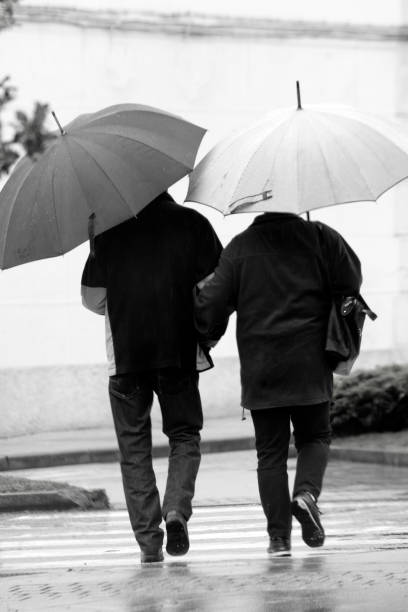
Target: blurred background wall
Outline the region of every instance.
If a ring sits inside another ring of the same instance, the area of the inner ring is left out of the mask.
[[[332,103],[349,105],[407,123],[408,114],[408,4],[406,0],[345,0],[338,2],[288,0],[284,2],[216,0],[117,0],[113,3],[102,0],[21,1],[16,10],[17,25],[0,33],[0,75],[10,74],[19,92],[13,107],[30,110],[36,100],[49,103],[64,125],[79,114],[122,102],[136,102],[165,108],[209,129],[197,159],[229,131],[256,120],[277,107],[295,105],[295,80],[301,80],[303,105]],[[80,304],[79,284],[89,246],[83,245],[66,256],[0,272],[0,437],[32,431],[110,424],[105,357],[103,318],[86,311]],[[311,217],[328,223],[340,231],[362,259],[364,277],[363,294],[379,317],[375,323],[366,322],[360,367],[408,360],[408,185],[402,183],[374,204],[352,204],[314,212]],[[227,334],[213,352],[218,368],[201,376],[201,387],[206,415],[239,414],[239,371],[232,318]],[[224,244],[251,222],[253,215],[237,215],[225,219],[215,210],[190,204],[209,218]],[[186,178],[169,191],[182,203],[188,184]]]

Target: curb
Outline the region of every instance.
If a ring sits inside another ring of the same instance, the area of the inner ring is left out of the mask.
[[[338,447],[332,444],[330,452],[330,460],[337,460],[385,465],[400,467],[408,467],[408,451],[388,451]]]
[[[68,489],[4,493],[0,493],[0,513],[5,512],[23,511],[54,510],[58,511],[75,509],[80,510],[92,509],[93,510],[109,508],[109,501],[104,489],[98,489],[89,491],[82,489]]]
[[[114,448],[62,452],[56,453],[26,454],[0,457],[0,472],[5,472],[13,470],[27,469],[96,463],[109,463],[119,461],[119,451]],[[330,459],[344,461],[370,463],[403,467],[408,467],[408,451],[386,451],[340,447],[331,444]],[[201,450],[203,454],[250,450],[255,449],[254,437],[241,437],[237,438],[201,441]],[[167,457],[169,452],[168,445],[160,445],[153,448],[153,458],[159,458]],[[296,457],[296,449],[290,445],[289,452],[289,458]]]
[[[107,449],[102,449],[61,452],[57,453],[27,454],[0,457],[0,472],[14,470],[53,467],[79,464],[119,462],[119,451],[115,448],[109,448]],[[212,440],[205,440],[201,442],[201,449],[202,453],[212,453],[227,452],[241,450],[250,450],[255,448],[254,438],[248,437],[241,437],[239,438]],[[168,445],[159,445],[153,448],[153,458],[160,458],[167,457],[169,453],[169,449]]]

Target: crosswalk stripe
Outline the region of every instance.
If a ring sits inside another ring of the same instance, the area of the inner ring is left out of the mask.
[[[3,542],[1,548],[6,551],[13,550],[20,550],[34,548],[57,548],[63,546],[67,548],[94,545],[98,540],[97,538],[81,537],[69,538],[62,539],[58,537],[54,539],[39,539],[26,541],[16,540],[12,542]],[[209,542],[215,539],[232,541],[236,540],[240,541],[254,538],[258,539],[265,538],[265,530],[246,530],[242,532],[231,534],[231,530],[227,529],[222,531],[212,532],[203,531],[196,534],[193,530],[189,530],[191,543],[203,541]],[[408,532],[403,533],[397,529],[385,529],[382,527],[370,527],[363,529],[341,529],[342,537],[375,534],[381,535],[385,532],[389,542],[392,536],[399,536],[398,539],[403,540],[408,539]],[[112,532],[108,531],[103,534],[105,536],[99,545],[105,548],[111,545],[123,545],[134,544],[135,540],[133,534],[120,532],[117,537],[112,537]],[[338,530],[325,529],[326,537],[330,538],[338,535]],[[296,534],[296,528],[293,533]]]
[[[135,545],[127,546],[122,546],[119,548],[110,548],[101,544],[100,547],[86,548],[86,550],[66,549],[62,555],[60,550],[55,550],[9,551],[4,559],[27,559],[58,558],[65,557],[69,559],[81,557],[87,557],[89,558],[108,555],[114,557],[118,556],[137,557],[137,549]],[[376,538],[358,538],[354,541],[346,540],[340,537],[333,537],[332,539],[328,538],[326,545],[336,546],[340,546],[344,549],[363,544],[367,546],[378,545],[380,541]],[[264,534],[262,534],[263,539],[255,538],[251,542],[233,541],[228,541],[228,550],[237,550],[260,549],[265,550],[267,542]],[[218,550],[225,551],[225,542],[214,542],[196,543],[192,546],[190,556],[198,552],[207,552],[211,554]],[[401,542],[400,538],[387,538],[387,545],[391,546]],[[292,543],[292,551],[296,551],[298,548],[303,547],[301,541]]]
[[[127,512],[119,510],[85,513],[74,512],[46,513],[39,515],[6,515],[1,531],[0,546],[1,556],[0,565],[3,570],[35,569],[50,568],[130,566],[139,563],[139,550],[130,527]],[[189,524],[191,547],[183,562],[196,563],[225,560],[234,561],[253,559],[267,559],[266,549],[268,541],[266,530],[266,521],[260,505],[246,505],[196,508]],[[363,505],[358,513],[349,513],[347,502],[338,503],[325,521],[326,541],[324,549],[308,549],[302,541],[299,525],[295,522],[292,537],[292,551],[296,556],[345,552],[354,552],[395,546],[408,548],[408,533],[401,528],[401,506],[396,501],[376,524],[367,524]],[[166,563],[171,563],[181,559],[166,556]]]
[[[95,546],[95,541],[90,539],[75,539],[63,542],[64,549],[68,550],[91,546],[96,550],[100,548],[106,551],[112,547],[120,547],[120,551],[129,550],[134,551],[135,543],[134,538],[130,536],[126,538],[105,538]],[[257,542],[265,540],[265,531],[260,531],[256,532],[242,533],[232,536],[228,533],[221,533],[211,534],[211,538],[195,537],[190,534],[190,540],[193,551],[198,550],[202,542],[210,551],[215,540],[226,540],[235,546],[236,542],[243,542],[243,540],[254,540]],[[2,543],[2,550],[6,552],[6,556],[16,553],[22,554],[25,549],[31,549],[46,548],[46,555],[52,548],[57,548],[59,553],[61,548],[61,543],[56,540],[38,540],[34,541],[21,543]],[[326,530],[326,541],[335,542],[335,540],[343,541],[345,537],[351,536],[355,536],[352,541],[348,540],[346,541],[352,544],[364,542],[367,544],[378,542],[378,538],[369,538],[368,536],[376,533],[381,536],[383,532],[379,530],[376,532],[372,530],[365,532],[349,531],[345,533],[343,531],[340,539],[338,532],[331,532]],[[397,532],[387,532],[386,534],[388,543],[408,541],[408,534],[401,534]],[[32,557],[39,553],[33,551]],[[361,537],[363,533],[366,537]],[[241,546],[246,546],[245,542]],[[87,548],[88,552],[92,549]],[[394,538],[390,536],[399,536]]]
[[[408,500],[405,496],[397,497],[393,495],[392,499],[385,499],[385,493],[383,497],[374,499],[363,499],[361,498],[344,501],[330,501],[326,500],[319,505],[323,511],[335,510],[337,511],[362,510],[368,508],[395,506],[399,502],[406,505]],[[218,506],[216,511],[213,507],[206,507],[200,506],[194,508],[194,516],[201,517],[206,520],[212,516],[218,517],[225,514],[236,519],[246,518],[250,514],[258,514],[263,512],[258,504],[243,505],[239,504],[227,506]],[[53,519],[59,519],[61,512],[47,513],[47,516],[41,515],[21,515],[13,518],[13,521],[21,522],[32,521],[38,523],[47,522]],[[88,511],[86,514],[88,520],[99,521],[103,521],[112,515],[112,511],[102,511]],[[74,522],[83,520],[83,514],[80,512],[73,512],[69,518]],[[128,515],[126,510],[114,510],[116,518],[122,518],[128,520]]]
[[[190,523],[189,528],[189,534],[207,533],[208,534],[237,532],[237,526],[234,524],[219,523],[210,525],[202,525],[199,527]],[[126,528],[119,529],[108,527],[103,530],[92,531],[87,528],[85,536],[89,539],[97,539],[101,536],[107,537],[107,535],[115,537],[126,536],[133,537],[130,525]],[[45,529],[41,530],[35,529],[36,542],[47,540],[51,541],[53,537],[60,542],[64,542],[70,539],[78,537],[78,531],[68,531],[64,529],[64,533],[58,534],[52,536],[49,529]],[[16,542],[31,541],[33,537],[33,531],[14,530],[11,528],[7,530],[8,537],[12,536]],[[265,527],[266,519],[263,518],[256,522],[245,522],[237,533],[247,532],[261,527],[265,533]],[[348,532],[353,533],[355,529],[349,529],[344,525],[352,525],[352,521],[325,521],[325,530],[328,534],[332,526],[342,526],[342,533]],[[380,529],[387,529],[386,525]],[[165,528],[164,523],[161,528]]]
[[[204,521],[193,517],[189,524],[189,531],[192,532],[200,530],[211,531],[216,531],[221,529],[230,530],[240,530],[260,526],[264,527],[267,521],[263,515],[258,518],[247,519],[243,518],[238,521],[230,520],[226,524],[225,519]],[[24,534],[29,538],[29,528],[33,529],[38,536],[42,534],[48,534],[50,530],[50,524],[39,529],[37,525],[28,525],[26,526],[12,526],[0,528],[0,533],[11,534],[17,536]],[[110,531],[115,528],[117,533],[129,533],[131,529],[129,521],[117,521],[113,520],[106,521]],[[106,525],[104,529],[93,529],[94,523],[90,523],[83,521],[80,525],[87,530],[87,535],[101,535],[106,534]],[[352,518],[343,518],[335,519],[331,518],[324,521],[326,526],[337,525],[346,525],[355,523]],[[64,532],[58,535],[58,537],[70,536],[78,532],[74,526],[64,519]],[[161,528],[165,526],[163,521]]]

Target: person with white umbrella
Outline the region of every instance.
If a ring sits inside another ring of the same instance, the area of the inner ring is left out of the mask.
[[[210,345],[219,340],[224,333],[231,313],[237,312],[237,339],[241,368],[242,406],[250,411],[254,425],[258,463],[258,481],[260,498],[267,521],[267,530],[270,539],[268,551],[273,556],[289,555],[292,516],[287,474],[287,463],[291,421],[298,455],[292,506],[292,512],[300,520],[304,542],[313,548],[324,544],[324,533],[317,506],[329,453],[330,435],[329,409],[332,396],[333,374],[324,350],[328,315],[332,294],[357,296],[361,285],[360,263],[355,253],[337,232],[325,225],[306,221],[293,213],[272,213],[259,215],[249,228],[234,238],[223,251],[214,275],[202,288],[196,298],[196,325],[202,341]],[[326,283],[325,265],[329,266],[333,283],[331,288]],[[323,239],[328,259],[324,264],[321,254],[320,235]]]
[[[258,485],[270,540],[268,550],[271,555],[290,555],[292,514],[300,521],[304,542],[313,548],[323,545],[325,536],[317,504],[328,459],[330,439],[330,408],[333,386],[333,369],[325,351],[329,314],[333,299],[359,295],[362,278],[359,258],[339,233],[326,225],[302,219],[301,214],[315,208],[356,201],[373,200],[408,175],[408,147],[404,139],[371,118],[363,122],[357,113],[336,114],[331,111],[302,110],[298,85],[298,107],[277,111],[268,119],[222,141],[209,152],[193,171],[186,200],[213,206],[225,215],[240,212],[262,212],[246,230],[234,238],[225,248],[215,271],[201,286],[196,298],[196,326],[202,342],[213,346],[225,332],[231,312],[237,312],[237,341],[241,367],[242,407],[250,411],[254,425],[258,462]],[[287,463],[291,421],[298,456],[292,501],[288,489]]]

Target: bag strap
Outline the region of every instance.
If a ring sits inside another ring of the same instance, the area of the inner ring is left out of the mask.
[[[330,289],[332,288],[331,277],[329,270],[328,261],[328,255],[324,239],[324,234],[323,229],[321,223],[317,221],[315,224],[318,230],[319,243],[321,251],[320,258],[323,263],[323,268],[325,272],[326,277],[328,281],[328,285]],[[363,311],[373,322],[377,317],[376,313],[373,312],[364,299],[359,293],[356,298],[363,307]]]
[[[319,256],[320,261],[327,285],[332,298],[332,286],[331,277],[328,264],[328,255],[324,239],[324,235],[322,226],[320,222],[316,221],[315,220],[314,224],[317,229],[318,241],[320,249]]]
[[[373,312],[369,306],[368,306],[363,297],[362,297],[360,293],[357,298],[360,303],[363,307],[363,312],[373,321],[377,318],[377,314]]]

